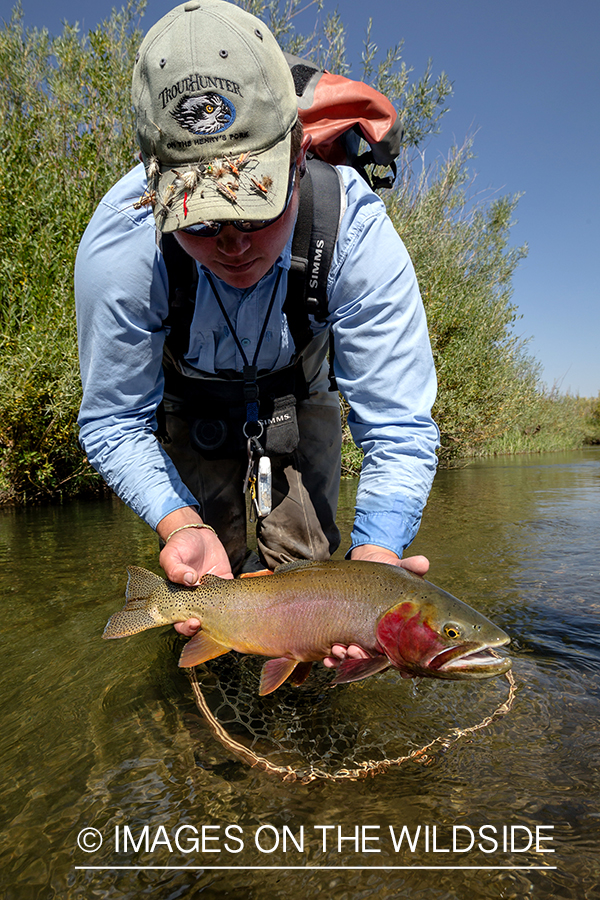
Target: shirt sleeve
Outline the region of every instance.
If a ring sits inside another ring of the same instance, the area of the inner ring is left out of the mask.
[[[150,209],[134,210],[132,203],[144,192],[143,167],[139,167],[127,176],[104,198],[84,234],[77,255],[75,270],[75,291],[83,398],[79,416],[80,442],[90,462],[114,491],[153,528],[170,512],[184,506],[197,506],[197,501],[183,484],[175,468],[152,433],[156,428],[155,412],[163,394],[162,353],[164,338],[163,321],[168,311],[167,275],[162,257],[155,244],[155,230]]]
[[[334,335],[335,371],[339,388],[351,407],[348,422],[354,441],[365,453],[359,482],[351,548],[369,543],[393,550],[399,557],[416,535],[436,469],[439,432],[431,416],[437,385],[425,314],[412,263],[380,200],[352,170],[343,169],[347,190],[347,206],[340,229],[329,280],[329,317]]]

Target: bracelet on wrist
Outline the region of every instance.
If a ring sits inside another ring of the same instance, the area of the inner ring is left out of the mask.
[[[204,523],[190,523],[185,525],[181,526],[170,533],[166,539],[165,544],[176,534],[186,529],[192,528],[199,529],[207,529],[211,531],[216,534],[215,529],[209,525]]]

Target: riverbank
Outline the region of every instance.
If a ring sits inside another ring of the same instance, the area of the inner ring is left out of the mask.
[[[461,461],[498,456],[531,453],[563,452],[579,450],[600,444],[600,396],[595,398],[584,398],[561,394],[557,391],[540,391],[530,406],[519,410],[512,427],[483,435],[479,432],[463,432],[458,436],[442,432],[439,456],[440,466],[454,465]],[[342,476],[347,477],[358,477],[362,462],[362,452],[354,445],[348,425],[344,421],[342,456]]]
[[[79,391],[76,359],[69,360],[68,353],[59,360],[55,349],[47,356],[46,376],[53,364],[61,365],[68,374],[65,392],[51,396],[42,373],[38,382],[30,371],[27,382],[30,391],[4,393],[14,401],[5,407],[6,414],[0,422],[0,506],[34,504],[110,494],[101,478],[89,465],[78,444],[76,419]],[[481,435],[465,431],[458,437],[442,432],[442,443],[438,455],[441,467],[457,465],[473,459],[516,454],[573,451],[600,444],[600,398],[583,398],[549,392],[539,394],[532,406],[522,410],[512,427],[481,440]],[[342,402],[343,440],[341,477],[358,477],[364,453],[354,444],[346,419],[347,406]],[[0,371],[0,387],[10,374],[4,366]]]

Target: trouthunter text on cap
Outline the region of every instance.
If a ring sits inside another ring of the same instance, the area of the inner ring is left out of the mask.
[[[138,138],[148,178],[147,202],[151,202],[159,231],[170,232],[204,221],[233,220],[257,221],[276,217],[284,208],[288,188],[291,131],[298,117],[297,99],[290,69],[273,35],[262,21],[225,0],[190,0],[169,12],[149,30],[136,56],[132,87]]]

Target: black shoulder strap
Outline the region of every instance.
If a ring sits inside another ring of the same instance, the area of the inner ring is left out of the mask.
[[[342,202],[343,195],[341,177],[336,167],[316,159],[308,160],[306,171],[301,183],[298,215],[292,245],[291,271],[288,277],[288,294],[284,308],[294,337],[294,332],[290,320],[298,313],[313,315],[318,321],[324,321],[328,315],[327,296],[327,281],[343,211]],[[295,346],[300,349],[297,341]]]
[[[322,322],[328,317],[327,282],[341,220],[345,207],[345,194],[340,174],[336,167],[317,159],[312,159],[307,162],[306,172],[301,182],[299,209],[292,245],[291,268],[288,277],[288,289],[283,308],[298,354],[310,343],[312,336],[309,315]],[[330,330],[329,341],[329,378],[331,391],[337,390],[333,368],[334,352],[333,335]]]
[[[171,233],[162,236],[161,242],[163,256],[167,270],[169,291],[168,298],[168,315],[163,324],[170,328],[165,342],[174,359],[182,359],[189,347],[190,330],[194,312],[198,278],[198,271],[194,260],[183,249]]]

